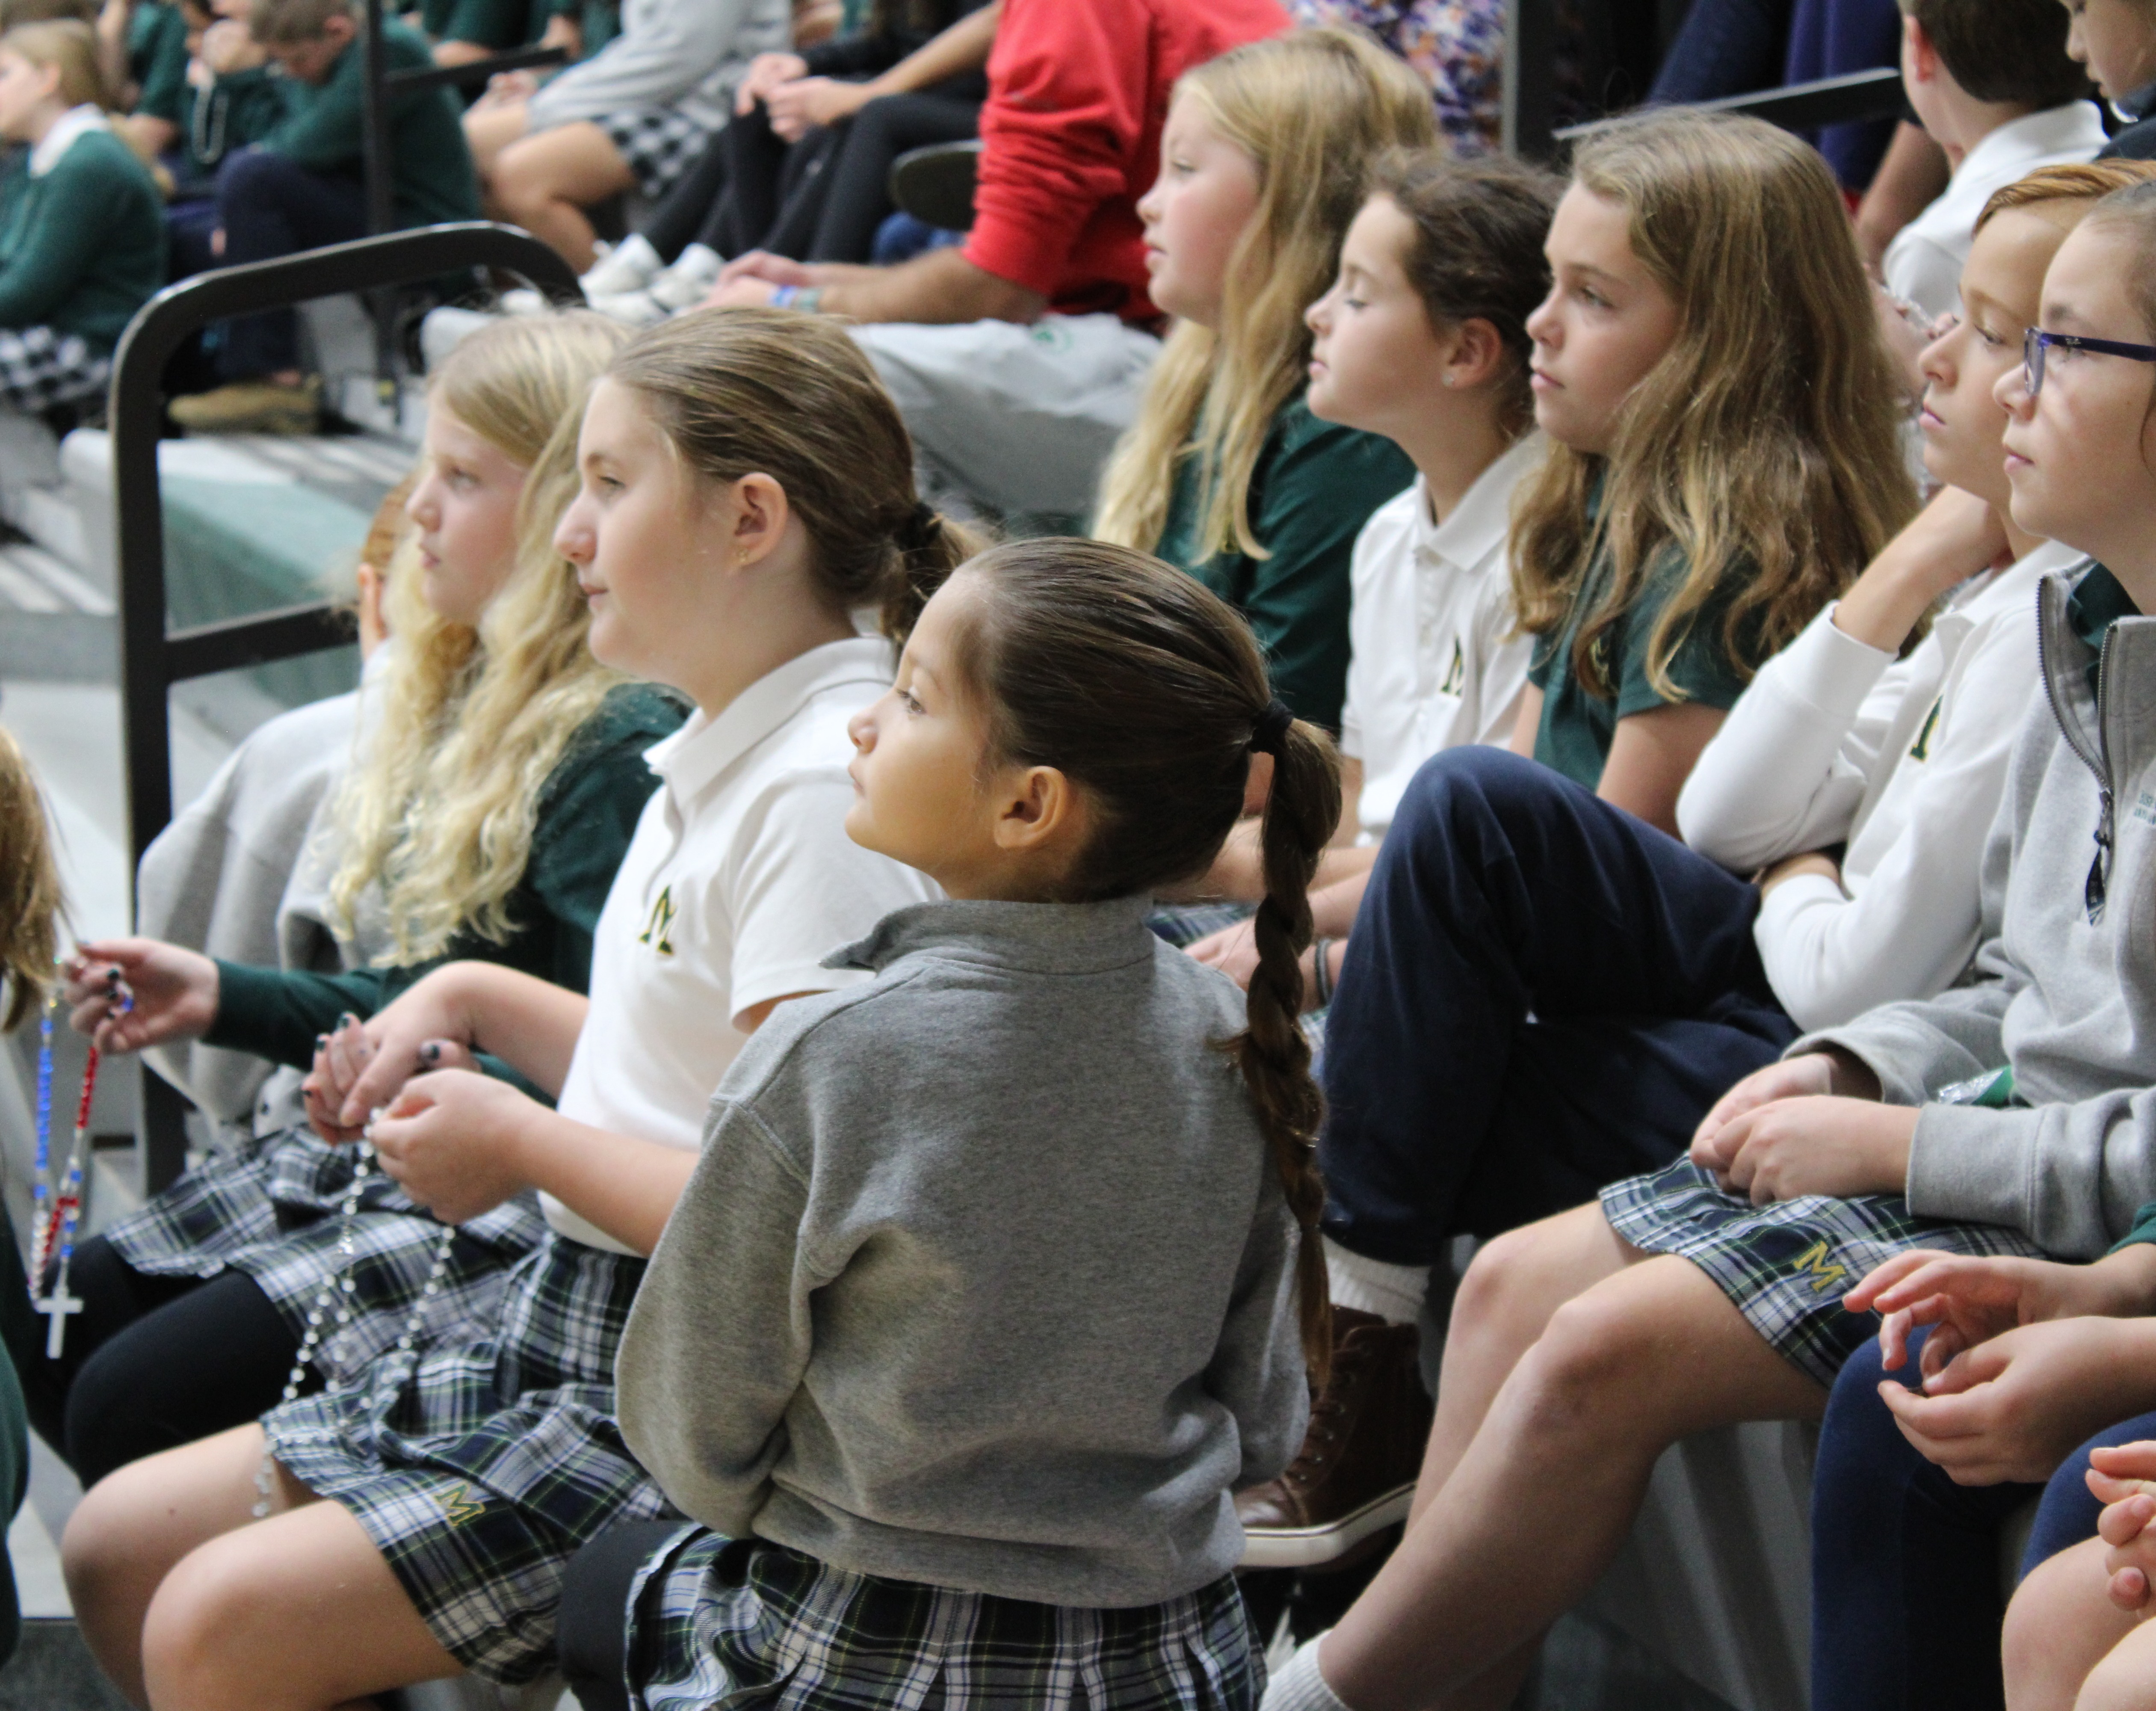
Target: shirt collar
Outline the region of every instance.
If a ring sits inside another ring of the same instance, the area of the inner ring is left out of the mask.
[[[82,104],[69,110],[59,118],[32,151],[28,170],[31,177],[40,177],[52,171],[76,139],[89,132],[110,131],[110,124],[104,112],[93,104]]]
[[[665,785],[677,808],[684,809],[726,770],[785,725],[812,697],[829,690],[851,686],[888,689],[895,672],[891,644],[880,636],[863,636],[822,645],[774,669],[741,693],[714,718],[697,711],[680,730],[645,751],[644,759]]]
[[[1431,522],[1426,482],[1419,475],[1415,484],[1416,544],[1456,567],[1472,569],[1491,557],[1504,542],[1509,530],[1512,496],[1517,484],[1544,455],[1545,444],[1540,434],[1530,432],[1477,476],[1451,514],[1441,524]]]
[[[1133,896],[1084,904],[1035,904],[1003,902],[946,901],[909,906],[886,916],[868,936],[827,956],[824,966],[834,969],[858,968],[880,972],[908,953],[930,951],[971,961],[1038,973],[1066,974],[1103,972],[1152,959],[1159,943],[1146,922],[1155,905],[1149,896]]]
[[[1982,180],[1993,172],[2041,156],[2093,153],[2106,141],[2099,112],[2092,101],[2076,100],[2025,115],[1995,127],[1969,149],[1953,177],[1964,183]]]

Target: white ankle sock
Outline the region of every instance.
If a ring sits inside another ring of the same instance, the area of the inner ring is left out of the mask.
[[[1348,1250],[1326,1237],[1323,1245],[1332,1304],[1374,1314],[1392,1325],[1419,1323],[1428,1292],[1430,1267],[1403,1266],[1374,1261]]]
[[[1270,1679],[1260,1711],[1351,1711],[1325,1682],[1318,1666],[1319,1636],[1298,1648],[1288,1662]]]

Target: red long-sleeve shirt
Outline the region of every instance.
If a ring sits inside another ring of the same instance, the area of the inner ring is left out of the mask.
[[[1285,32],[1292,22],[1278,0],[1008,0],[988,68],[991,92],[981,114],[975,222],[963,251],[984,271],[1044,294],[1062,312],[1109,311],[1136,322],[1152,319],[1137,204],[1158,175],[1161,134],[1173,86],[1184,71],[1241,44]]]

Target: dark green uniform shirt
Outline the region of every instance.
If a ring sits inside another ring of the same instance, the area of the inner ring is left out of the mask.
[[[1591,790],[1597,789],[1617,724],[1624,718],[1672,703],[1649,679],[1650,645],[1661,611],[1681,585],[1688,567],[1674,551],[1666,551],[1645,579],[1632,605],[1604,630],[1594,645],[1615,695],[1609,698],[1589,691],[1573,664],[1573,644],[1584,621],[1598,606],[1614,575],[1614,560],[1604,552],[1591,565],[1560,628],[1537,638],[1528,678],[1544,695],[1534,758]],[[1732,659],[1722,640],[1727,601],[1712,599],[1693,619],[1669,662],[1666,676],[1686,701],[1725,711],[1735,704],[1758,658]]]
[[[434,88],[392,95],[389,102],[394,211],[400,226],[416,226],[478,218],[480,209],[477,182],[456,100],[447,89]],[[285,111],[283,119],[259,141],[261,145],[314,172],[357,175],[361,169],[364,51],[356,41],[341,54],[320,85],[284,79]],[[424,39],[405,26],[391,22],[384,27],[382,44],[387,67],[392,72],[432,66],[431,54]]]
[[[176,6],[157,0],[140,0],[131,14],[128,40],[129,74],[140,90],[134,111],[177,125],[182,122],[182,94],[189,58],[186,22]]]
[[[165,282],[163,200],[147,170],[129,146],[107,131],[91,131],[77,136],[47,174],[32,176],[30,149],[17,149],[0,172],[0,327],[19,329],[46,325],[59,334],[77,334],[101,352],[110,351],[134,314]]]
[[[1235,549],[1206,557],[1199,546],[1203,483],[1195,458],[1180,464],[1157,554],[1194,575],[1244,614],[1267,655],[1275,692],[1301,718],[1338,731],[1349,660],[1350,569],[1353,542],[1373,511],[1411,484],[1416,471],[1404,454],[1389,439],[1315,419],[1300,394],[1282,408],[1271,425],[1250,480],[1248,511],[1253,534],[1270,556],[1259,560]]]
[[[205,1042],[303,1068],[311,1064],[317,1035],[333,1029],[341,1012],[370,1016],[441,963],[480,959],[516,969],[580,993],[588,988],[594,930],[606,896],[656,779],[643,760],[644,752],[680,726],[685,713],[679,701],[652,687],[634,685],[616,690],[575,738],[544,787],[525,873],[507,902],[513,933],[505,945],[461,933],[440,957],[418,965],[367,968],[332,976],[220,962],[219,1012]]]

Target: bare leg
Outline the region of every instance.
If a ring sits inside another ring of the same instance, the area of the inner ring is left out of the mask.
[[[634,176],[608,134],[594,122],[578,121],[550,128],[513,143],[499,154],[490,177],[490,193],[502,214],[553,248],[581,274],[596,261],[593,231],[583,209],[633,187]]]
[[[504,149],[526,135],[528,121],[525,105],[518,103],[491,106],[481,105],[466,114],[464,122],[468,145],[473,155],[475,170],[491,211],[491,180],[496,162]]]
[[[152,1711],[338,1711],[377,1693],[418,1682],[462,1675],[462,1666],[438,1643],[358,1521],[338,1503],[316,1502],[208,1541],[177,1564],[155,1595],[143,1631],[144,1667]]]
[[[1503,1384],[1435,1502],[1411,1525],[1399,1549],[1321,1648],[1324,1678],[1357,1711],[1394,1711],[1487,1702],[1493,1672],[1582,1596],[1614,1554],[1634,1517],[1655,1461],[1668,1445],[1692,1432],[1751,1419],[1818,1418],[1826,1400],[1820,1388],[1774,1353],[1707,1276],[1685,1259],[1649,1256],[1563,1304]]]
[[[2107,1595],[2106,1545],[2101,1539],[2092,1539],[2051,1557],[2030,1574],[2016,1591],[2006,1613],[2003,1638],[2003,1665],[2006,1701],[2010,1711],[2066,1711],[2076,1705],[2085,1679],[2137,1625],[2133,1616],[2112,1606]],[[2156,1693],[2134,1703],[2156,1704]],[[2106,1699],[2097,1702],[2107,1705],[2129,1701]],[[2141,1678],[2156,1683],[2156,1673]]]
[[[160,1585],[173,1566],[203,1542],[250,1523],[264,1445],[261,1430],[250,1424],[123,1467],[95,1486],[75,1510],[63,1536],[63,1565],[80,1631],[102,1669],[135,1704],[147,1704],[140,1658],[144,1617]],[[273,1507],[287,1508],[311,1501],[310,1495],[286,1477],[273,1491]]]
[[[2075,1711],[2145,1711],[2156,1703],[2156,1627],[2144,1622],[2123,1638],[2092,1671],[2074,1703]]]
[[[1559,1306],[1644,1256],[1614,1232],[1598,1205],[1589,1204],[1494,1237],[1478,1251],[1455,1297],[1444,1353],[1435,1421],[1410,1517],[1411,1523],[1428,1508],[1443,1487],[1519,1359],[1537,1342]]]

